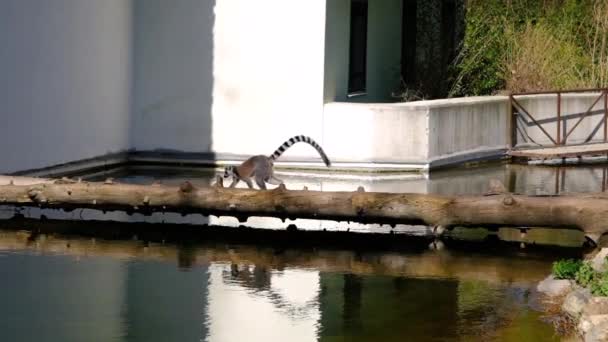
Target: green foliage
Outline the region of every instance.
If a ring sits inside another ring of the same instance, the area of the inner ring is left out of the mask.
[[[560,260],[553,263],[552,273],[553,273],[556,279],[575,279],[577,283],[584,287],[586,287],[590,289],[593,295],[600,296],[608,296],[608,272],[598,272],[591,266],[590,262],[583,262],[579,260],[571,259]]]
[[[583,264],[580,260],[570,259],[565,260],[560,260],[553,263],[552,271],[556,279],[574,279],[577,273]]]
[[[592,293],[597,296],[608,296],[608,273],[604,272],[606,273],[598,273],[596,278],[591,282],[590,286],[589,286]]]
[[[504,46],[503,28],[507,23],[504,16],[500,14],[501,8],[497,1],[490,1],[478,4],[472,1],[467,5],[465,24],[465,38],[459,53],[450,71],[455,77],[449,96],[460,95],[477,95],[488,94],[495,90],[503,87],[504,81],[501,75],[501,57]]]
[[[580,267],[576,273],[575,278],[575,279],[580,285],[585,287],[588,286],[594,282],[594,281],[597,277],[597,273],[588,262],[584,262]]]
[[[608,0],[508,0],[468,0],[466,6],[465,37],[458,56],[451,67],[453,82],[449,96],[476,95],[487,95],[502,89],[520,91],[590,87],[604,87],[608,85]]]

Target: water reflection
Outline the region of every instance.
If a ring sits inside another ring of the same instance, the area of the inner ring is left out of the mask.
[[[142,262],[142,260],[116,261],[123,268],[125,275],[125,289],[120,289],[124,294],[124,300],[121,306],[124,332],[117,340],[124,341],[197,341],[208,334],[208,327],[203,323],[208,312],[208,289],[206,285],[209,281],[208,267],[204,265],[189,268],[185,272],[178,258],[177,263],[155,262]],[[89,261],[98,257],[87,257],[85,263]],[[70,289],[72,284],[66,284]]]
[[[482,253],[470,251],[408,251],[388,253],[309,249],[278,249],[231,245],[192,244],[181,246],[139,241],[111,241],[44,234],[0,230],[0,268],[3,273],[0,297],[4,305],[0,318],[0,340],[89,341],[269,341],[401,340],[430,341],[488,340],[545,341],[558,340],[551,326],[541,321],[535,306],[538,296],[534,290],[535,284],[548,273],[552,261],[562,256],[557,253]]]
[[[317,323],[320,315],[318,302],[319,272],[313,270],[291,269],[270,272],[263,267],[251,265],[245,265],[239,269],[228,264],[215,263],[210,267],[208,327],[209,331],[208,341],[316,341]]]

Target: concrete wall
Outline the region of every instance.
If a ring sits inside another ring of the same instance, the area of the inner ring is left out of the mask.
[[[245,155],[270,153],[286,139],[296,134],[306,134],[320,141],[322,109],[325,1],[319,0],[296,3],[277,0],[248,1],[244,0],[207,1],[187,0],[167,1],[155,0],[135,0],[135,39],[134,98],[131,146],[138,150],[168,149],[186,152],[213,152],[221,155],[234,154]],[[316,151],[297,145],[288,152],[292,155],[315,155]]]
[[[214,12],[215,0],[181,0],[134,0],[134,83],[133,92],[134,98],[131,129],[131,147],[138,150],[169,149],[184,151],[211,151],[211,130],[212,126],[211,111],[212,104],[214,43],[213,32],[215,17]]]
[[[507,97],[494,97],[475,97],[388,104],[370,104],[330,103],[325,106],[324,119],[324,139],[326,151],[332,160],[343,162],[345,166],[355,163],[376,163],[375,167],[385,168],[422,169],[475,159],[502,156],[508,145],[509,131],[507,126],[508,120]]]
[[[507,98],[503,96],[489,96],[487,97],[478,97],[458,98],[447,100],[423,101],[417,105],[415,101],[411,106],[428,106],[429,116],[429,127],[428,136],[429,144],[428,160],[432,167],[456,163],[462,161],[499,155],[503,154],[509,146],[510,132],[508,125],[509,112]]]
[[[543,128],[555,139],[557,138],[557,95],[552,94],[542,95],[516,96],[516,99],[535,119],[541,123]],[[579,119],[581,114],[587,111],[600,94],[592,93],[576,94],[572,93],[561,95],[561,106],[560,110],[562,119],[561,133],[562,141],[566,134],[576,123]],[[603,125],[601,125],[603,115],[603,98],[597,102],[592,109],[595,113],[584,118],[567,139],[568,144],[584,143],[593,132],[591,141],[603,141]],[[542,144],[553,144],[549,138],[535,125],[529,117],[522,115],[528,124],[519,121],[518,126],[537,143]],[[518,133],[517,144],[527,144],[531,143],[530,139],[524,135]]]
[[[423,107],[415,108],[402,104],[366,104],[344,103],[330,103],[325,106],[324,117],[324,149],[333,162],[357,163],[364,162],[387,163],[401,163],[419,165],[424,165],[428,158],[428,109]]]
[[[0,173],[42,167],[96,156],[127,149],[129,145],[128,137],[130,104],[131,42],[131,0],[84,1],[80,0],[60,0],[48,1],[26,0],[2,0],[0,4],[0,73],[2,77],[0,83],[0,115],[4,120],[0,128]]]
[[[347,98],[348,85],[350,26],[350,0],[327,0],[327,16],[325,38],[325,83],[324,98],[325,102],[392,102],[391,93],[398,88],[400,79],[402,7],[402,0],[369,0],[368,7],[367,74],[367,88],[366,95],[351,98]]]
[[[305,134],[322,143],[321,136],[323,101],[323,78],[325,26],[325,0],[300,1],[268,0],[253,1],[247,0],[226,0],[217,2],[215,10],[213,74],[214,78],[212,116],[213,151],[217,153],[269,154],[286,139],[294,135]],[[287,154],[313,156],[317,154],[315,150],[307,146],[296,145]]]

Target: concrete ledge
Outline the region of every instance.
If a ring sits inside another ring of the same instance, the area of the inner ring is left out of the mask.
[[[11,173],[14,175],[43,177],[53,177],[72,176],[83,174],[91,175],[98,173],[106,173],[112,170],[133,165],[170,166],[188,166],[200,168],[214,168],[219,170],[228,165],[239,165],[246,157],[218,159],[214,161],[213,154],[189,153],[159,153],[152,151],[141,151],[139,152],[102,156],[34,170],[27,170]],[[373,173],[427,173],[432,169],[444,168],[463,164],[469,162],[477,162],[504,159],[506,154],[506,149],[497,149],[466,154],[454,155],[433,160],[429,164],[409,163],[367,162],[345,161],[333,162],[331,168],[327,168],[322,162],[308,161],[303,158],[288,159],[284,161],[276,162],[275,167],[280,173],[287,174],[311,175],[316,173],[325,176],[341,172],[362,173],[366,174]],[[344,173],[339,176],[344,178]]]
[[[474,150],[434,159],[430,162],[429,169],[445,168],[445,167],[461,165],[466,163],[479,162],[493,161],[506,159],[510,158],[507,154],[508,148],[499,148],[497,149],[487,149],[489,150],[482,149]]]
[[[390,105],[396,105],[408,108],[416,109],[429,108],[427,109],[436,108],[434,109],[458,106],[479,105],[491,104],[492,105],[499,105],[508,104],[509,98],[508,96],[494,95],[496,96],[476,96],[455,98],[443,99],[430,100],[416,101],[392,104]]]
[[[355,172],[359,171],[363,172],[426,171],[429,165],[412,162],[401,163],[395,162],[382,162],[370,160],[357,161],[353,160],[333,160],[330,155],[333,164],[329,169],[322,161],[311,158],[299,157],[282,157],[274,163],[277,170],[288,170],[311,171],[323,173],[329,173],[343,171]],[[189,166],[213,167],[220,168],[229,165],[238,165],[251,156],[245,155],[200,153],[176,152],[137,151],[130,154],[128,158],[129,162],[137,164],[155,164]]]
[[[382,163],[392,163],[406,169],[431,170],[435,168],[457,165],[468,162],[486,161],[506,158],[506,152],[509,147],[510,132],[509,127],[509,98],[505,96],[472,97],[398,103],[327,103],[324,108],[323,143],[327,153],[337,160],[362,161],[371,160]],[[373,168],[377,165],[365,165],[364,168]]]
[[[69,162],[36,169],[24,170],[12,173],[10,175],[41,177],[55,177],[72,176],[85,173],[89,175],[93,174],[99,171],[107,172],[107,171],[127,165],[129,153],[127,152],[121,152],[117,153],[113,153],[96,157]]]

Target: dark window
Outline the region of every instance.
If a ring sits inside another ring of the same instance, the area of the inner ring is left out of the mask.
[[[351,0],[350,36],[349,76],[348,93],[363,92],[366,90],[366,64],[367,42],[368,3],[368,0]]]
[[[417,0],[403,0],[402,47],[402,74],[404,82],[408,85],[411,86],[416,84],[416,58],[417,14]]]
[[[455,40],[456,12],[456,5],[454,0],[444,0],[442,4],[441,10],[442,14],[441,29],[442,51],[443,55],[443,62],[442,60],[444,66],[450,64],[455,57]]]

